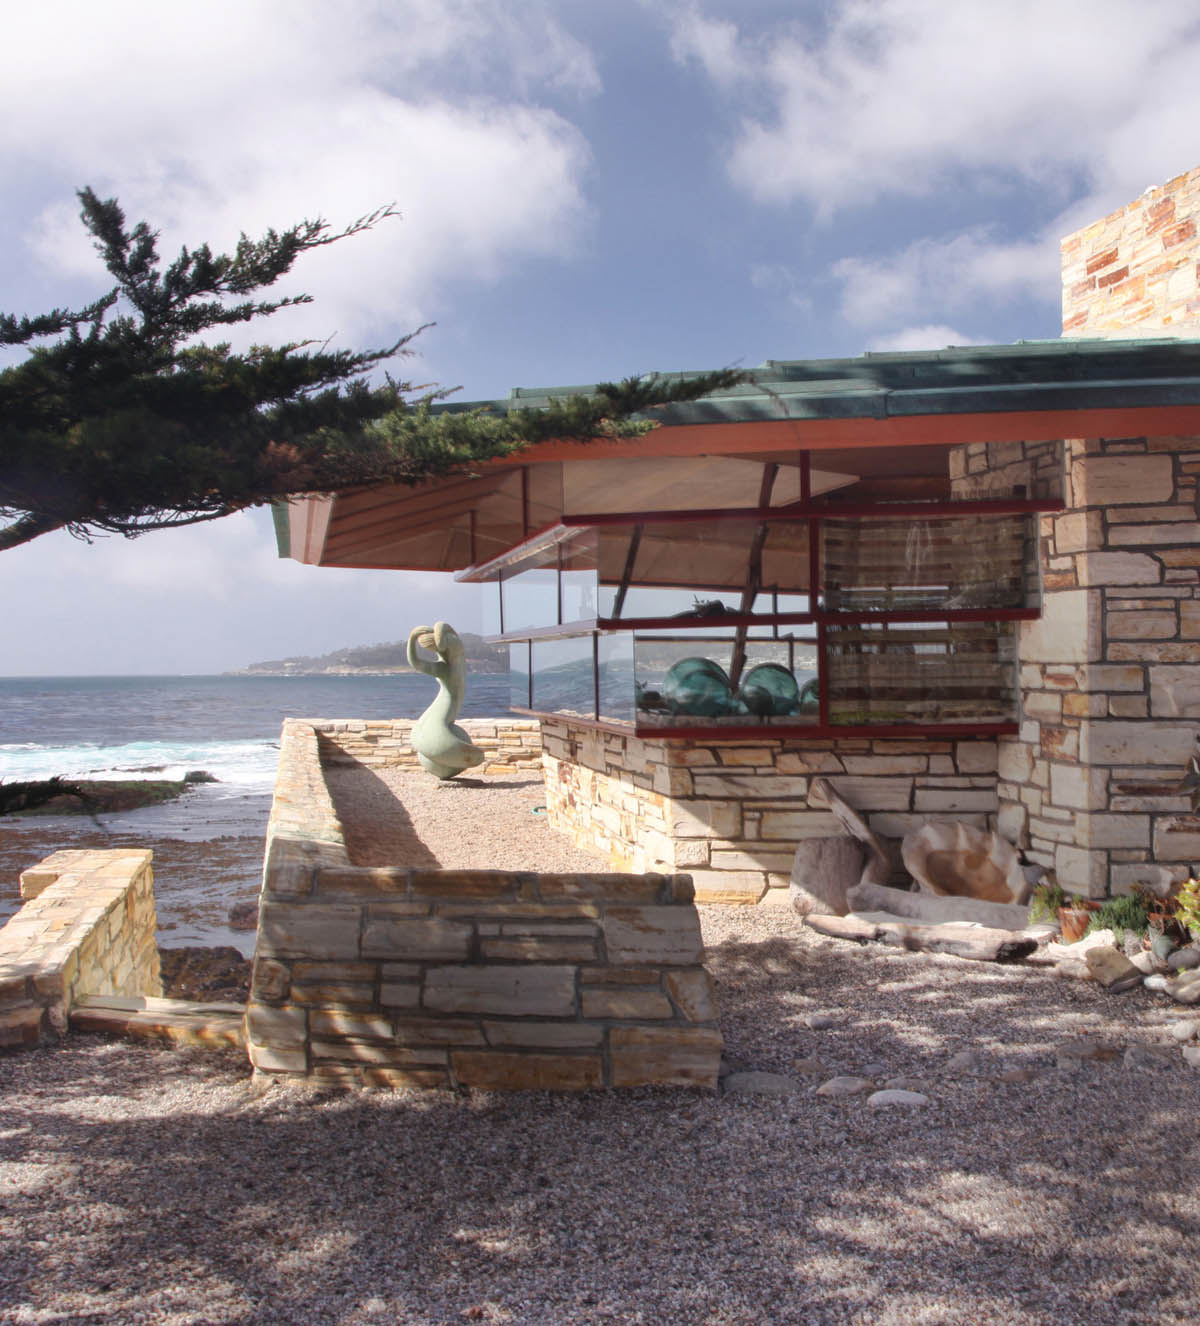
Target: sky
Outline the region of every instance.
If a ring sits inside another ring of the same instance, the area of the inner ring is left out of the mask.
[[[587,384],[642,372],[756,366],[764,361],[1055,337],[1060,333],[1059,238],[1200,163],[1200,10],[1179,0],[856,0],[264,0],[41,0],[37,6],[2,0],[5,36],[0,58],[0,311],[22,314],[86,302],[109,287],[79,220],[75,191],[86,184],[160,230],[162,253],[203,242],[225,250],[239,237],[320,215],[337,228],[386,203],[403,214],[368,233],[305,256],[279,289],[314,299],[254,327],[247,340],[314,339],[353,350],[379,346],[430,322],[397,372],[415,383],[461,388],[462,400],[498,399],[515,386]],[[277,557],[269,513],[260,509],[188,529],[84,543],[61,531],[0,555],[0,675],[215,673],[263,660],[405,638],[411,626],[439,617],[478,630],[478,590],[436,576],[305,567]]]

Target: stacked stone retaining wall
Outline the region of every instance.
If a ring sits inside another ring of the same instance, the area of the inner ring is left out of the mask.
[[[797,843],[805,839],[845,832],[813,789],[813,780],[820,776],[865,817],[874,831],[896,846],[906,833],[930,819],[950,818],[987,828],[997,810],[996,777],[997,745],[993,739],[750,739],[743,741],[668,741],[600,731],[561,720],[543,720],[548,812],[554,825],[567,831],[579,845],[606,853],[616,867],[633,870],[686,870],[694,881],[698,902],[758,902],[769,888],[786,888]]]
[[[408,870],[402,861],[387,869],[351,866],[321,771],[325,731],[297,720],[284,726],[279,777],[270,825],[251,995],[246,1022],[250,1059],[259,1073],[363,1085],[573,1089],[651,1084],[715,1085],[721,1047],[690,879],[664,874],[538,874],[522,872]]]
[[[319,734],[322,758],[329,766],[352,763],[375,767],[420,768],[410,741],[414,719],[356,720],[308,719],[304,721]],[[541,769],[541,739],[537,720],[500,719],[467,719],[460,723],[474,744],[485,752],[485,763],[472,771],[472,775]]]
[[[0,931],[0,1046],[33,1045],[65,1033],[71,1008],[84,996],[162,996],[156,933],[156,918],[150,850],[60,850],[21,875],[22,907]]]

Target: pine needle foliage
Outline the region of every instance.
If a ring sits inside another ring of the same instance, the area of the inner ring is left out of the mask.
[[[638,436],[657,425],[646,413],[673,401],[693,399],[746,379],[731,370],[688,379],[644,377],[599,386],[593,394],[555,401],[545,409],[441,411],[433,407],[447,395],[387,376],[379,383],[370,376],[380,365],[407,356],[421,328],[383,348],[338,352],[306,342],[255,346],[244,352],[200,339],[208,331],[250,322],[310,300],[306,294],[260,299],[306,252],[354,236],[398,215],[388,206],[335,231],[319,218],[253,239],[243,235],[232,253],[214,254],[206,244],[162,263],[155,233],[144,220],[130,227],[116,199],[103,200],[87,187],[78,193],[83,223],[115,285],[105,296],[78,310],[58,309],[35,316],[0,315],[0,345],[29,347],[27,358],[0,371],[0,549],[14,547],[58,527],[87,539],[96,533],[138,534],[217,518],[296,493],[333,493],[377,483],[412,484],[510,454],[540,440]]]

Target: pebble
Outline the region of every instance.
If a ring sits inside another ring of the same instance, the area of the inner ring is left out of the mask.
[[[722,1085],[726,1094],[750,1094],[782,1096],[795,1094],[801,1090],[801,1086],[796,1080],[784,1075],[763,1071],[743,1071],[732,1073],[724,1079]]]
[[[923,1079],[909,1075],[901,1075],[887,1080],[884,1085],[886,1089],[918,1093],[927,1092],[928,1086]]]
[[[918,1107],[929,1104],[929,1097],[921,1092],[895,1088],[889,1088],[872,1093],[868,1098],[867,1104],[873,1108],[896,1106]]]
[[[1064,1060],[1067,1064],[1081,1062],[1087,1060],[1112,1060],[1120,1055],[1120,1047],[1098,1036],[1085,1036],[1075,1040],[1064,1043],[1057,1048],[1057,1058],[1059,1066],[1064,1066]]]
[[[1026,1068],[1015,1068],[1002,1071],[999,1075],[999,1080],[1006,1083],[1017,1084],[1026,1084],[1033,1081],[1036,1076],[1034,1070]]]
[[[806,1026],[813,1030],[824,1030],[835,1026],[836,1020],[832,1015],[823,1013],[815,1013],[806,1016],[804,1020]]]
[[[1200,1068],[1200,1045],[1194,1046],[1185,1046],[1182,1051],[1183,1058],[1192,1067]]]
[[[963,1050],[953,1056],[946,1065],[946,1069],[951,1072],[976,1076],[985,1074],[991,1066],[989,1058],[977,1050]]]
[[[885,1078],[888,1070],[887,1065],[877,1061],[873,1061],[869,1063],[861,1066],[858,1071],[861,1076],[869,1079],[876,1080]]]
[[[792,1070],[803,1075],[820,1075],[826,1072],[825,1066],[820,1059],[813,1057],[807,1057],[792,1061]]]
[[[1161,1068],[1170,1067],[1174,1061],[1174,1055],[1168,1047],[1136,1044],[1127,1047],[1123,1060],[1124,1067],[1128,1069]]]
[[[842,1097],[861,1094],[874,1089],[874,1083],[865,1078],[847,1075],[839,1075],[827,1081],[817,1088],[815,1094],[830,1097]]]
[[[1186,1019],[1172,1022],[1167,1028],[1167,1034],[1174,1040],[1178,1042],[1186,1042],[1195,1038],[1200,1027],[1200,1022],[1193,1019]]]

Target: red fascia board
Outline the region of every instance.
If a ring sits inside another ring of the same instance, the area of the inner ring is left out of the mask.
[[[1062,438],[1194,435],[1200,433],[1200,406],[1129,406],[1031,411],[1000,411],[975,414],[938,414],[873,418],[762,420],[662,427],[635,439],[601,439],[589,442],[547,441],[528,448],[494,464],[519,464],[592,458],[692,456],[860,447],[1058,440]]]

